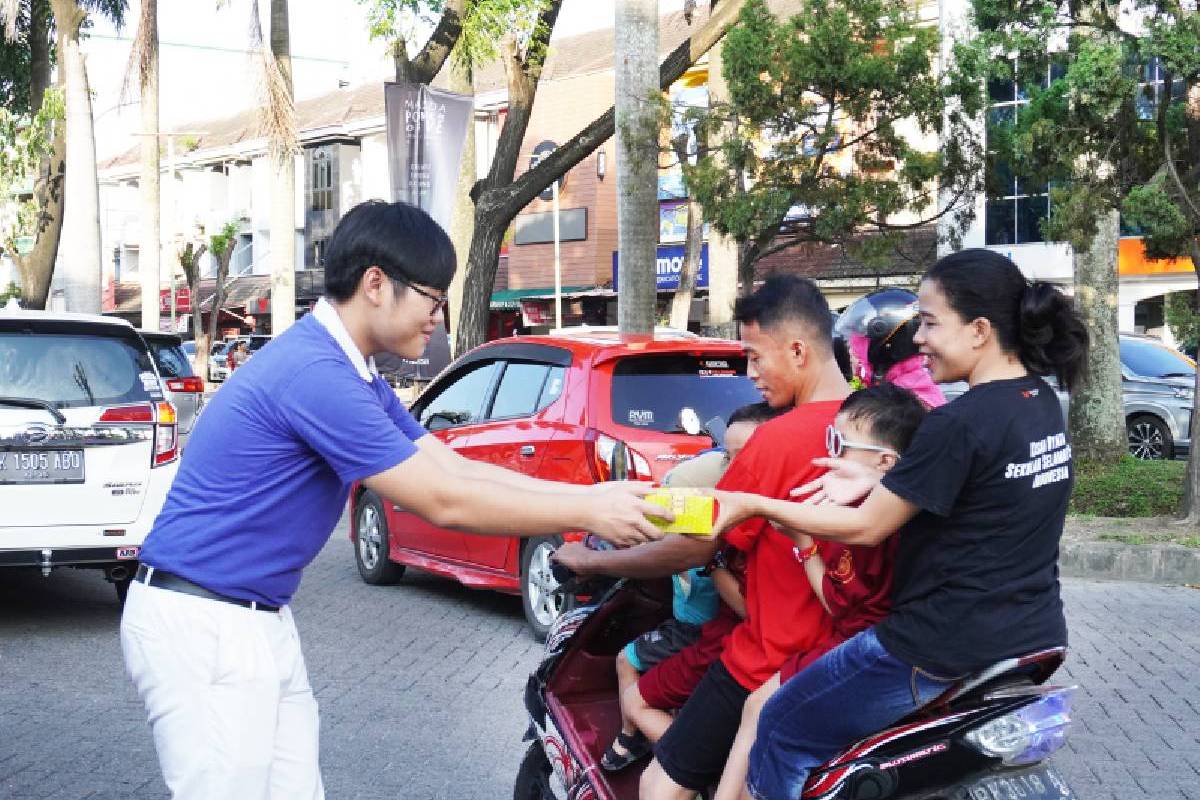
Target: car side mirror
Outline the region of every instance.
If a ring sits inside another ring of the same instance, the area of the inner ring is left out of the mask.
[[[431,432],[443,430],[453,427],[456,423],[454,419],[442,412],[435,412],[424,422],[424,426]]]

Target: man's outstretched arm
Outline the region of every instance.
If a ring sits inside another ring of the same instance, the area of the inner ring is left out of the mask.
[[[675,574],[709,563],[721,545],[716,537],[705,538],[672,534],[659,540],[620,550],[593,550],[580,543],[566,543],[554,553],[553,559],[581,575],[600,575],[625,578],[656,578]]]

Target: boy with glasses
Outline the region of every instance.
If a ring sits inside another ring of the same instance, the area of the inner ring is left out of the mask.
[[[893,535],[878,546],[846,545],[823,540],[818,542],[801,532],[796,532],[795,557],[802,565],[815,595],[833,622],[828,636],[815,647],[793,654],[773,677],[751,694],[744,705],[742,720],[714,800],[737,800],[745,787],[749,754],[755,739],[761,708],[780,686],[826,652],[884,618],[890,608],[891,577],[897,537]],[[927,413],[926,406],[913,392],[892,384],[881,384],[855,392],[846,399],[825,434],[828,458],[854,462],[882,474],[894,467]],[[831,502],[821,498],[809,498],[805,502]]]

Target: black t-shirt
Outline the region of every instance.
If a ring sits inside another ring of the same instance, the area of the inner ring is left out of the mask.
[[[1071,452],[1057,395],[1042,379],[1032,376],[984,383],[928,415],[897,465],[882,480],[884,487],[922,509],[900,532],[894,578],[892,613],[875,627],[880,642],[895,657],[944,677],[976,672],[1000,660],[1067,643],[1058,579],[1058,549],[1073,481]]]

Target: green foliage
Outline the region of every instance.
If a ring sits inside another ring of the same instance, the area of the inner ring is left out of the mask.
[[[1200,226],[1200,164],[1193,162],[1200,152],[1200,119],[1188,126],[1183,101],[1183,85],[1200,77],[1200,16],[1194,7],[1175,0],[1139,0],[1125,5],[1082,0],[1064,5],[1055,0],[972,0],[979,35],[961,47],[981,61],[989,58],[992,79],[1018,79],[1030,100],[1015,118],[988,127],[988,148],[1025,185],[1050,185],[1051,217],[1042,228],[1048,238],[1065,240],[1082,249],[1090,245],[1098,219],[1110,209],[1120,209],[1126,222],[1144,235],[1151,258],[1171,257],[1186,253]],[[1146,65],[1160,63],[1165,81],[1157,90],[1147,83]],[[1056,64],[1055,79],[1047,84],[1043,78],[1049,65]],[[1177,182],[1167,168],[1169,162],[1182,177]]]
[[[1176,514],[1182,502],[1186,461],[1142,461],[1127,455],[1114,465],[1076,461],[1076,480],[1070,506],[1070,513],[1114,517],[1167,516]]]
[[[461,68],[472,69],[495,60],[499,54],[499,44],[507,34],[516,34],[520,42],[527,43],[534,39],[533,34],[541,24],[537,17],[547,4],[547,0],[468,0],[461,22],[462,29],[455,47],[455,59]],[[369,31],[372,38],[394,45],[399,39],[411,44],[418,30],[434,26],[446,10],[445,0],[357,0],[367,11]]]
[[[982,170],[980,145],[967,123],[968,112],[981,109],[981,81],[964,73],[979,66],[972,60],[946,75],[938,72],[938,28],[920,22],[912,5],[902,0],[804,0],[793,18],[778,20],[763,0],[749,0],[724,41],[723,66],[731,102],[689,112],[688,121],[698,126],[700,138],[721,144],[684,167],[686,184],[714,228],[733,239],[776,249],[811,240],[855,246],[860,233],[874,233],[872,257],[887,251],[901,231],[890,223],[898,215],[911,212],[931,219],[937,212],[937,186],[959,199],[958,210],[965,215]],[[913,130],[930,137],[944,133],[942,149],[924,150],[914,143]],[[803,212],[784,223],[791,208]]]
[[[214,256],[220,259],[232,252],[232,248],[236,245],[239,228],[237,221],[228,221],[219,232],[209,237],[208,247]]]
[[[24,197],[32,186],[39,163],[51,154],[55,127],[65,123],[65,108],[62,91],[57,88],[48,88],[45,93],[42,108],[32,117],[15,115],[6,109],[0,107],[0,198],[11,198],[15,206],[15,214],[0,219],[0,241],[10,244],[17,236],[33,234],[35,227],[34,223],[38,210],[34,201]]]
[[[19,300],[22,296],[21,288],[14,282],[10,282],[7,287],[0,288],[0,309],[11,299],[15,298]]]
[[[1196,312],[1193,292],[1175,292],[1166,295],[1164,314],[1167,323],[1173,336],[1179,344],[1182,351],[1194,352],[1200,345],[1200,316]]]

